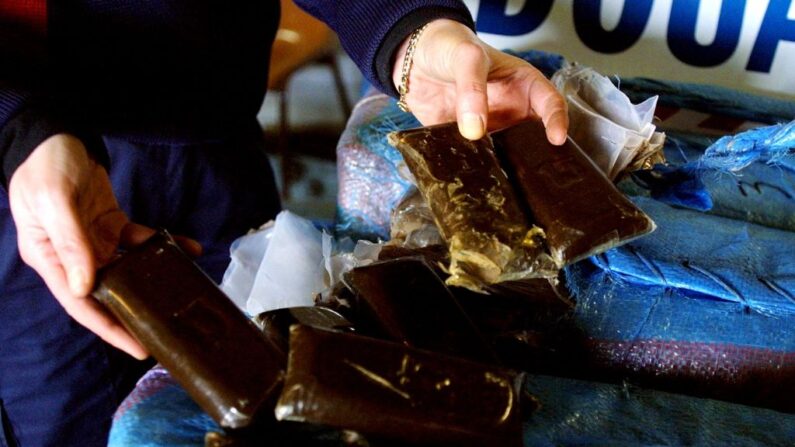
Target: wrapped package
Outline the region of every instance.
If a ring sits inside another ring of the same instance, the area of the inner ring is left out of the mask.
[[[403,444],[412,443],[427,445],[483,446],[490,445],[517,446],[522,444],[521,406],[526,400],[522,390],[523,374],[506,369],[412,348],[396,343],[361,336],[294,325],[291,329],[287,379],[275,410],[277,419],[321,424],[350,429],[369,435],[397,440]]]
[[[569,63],[554,74],[552,81],[567,100],[570,125],[569,136],[577,143],[605,174],[611,180],[615,180],[622,172],[651,167],[655,163],[663,162],[662,149],[665,137],[652,123],[658,97],[651,97],[636,105],[632,104],[627,96],[605,77],[589,67]]]
[[[556,270],[554,264],[544,251],[542,230],[528,223],[515,194],[494,154],[491,140],[487,137],[477,141],[470,141],[461,136],[454,122],[440,125],[396,132],[389,135],[389,141],[400,150],[434,216],[435,221],[450,250],[450,260],[448,284],[481,290],[482,286],[510,279],[547,276],[554,276]]]
[[[654,222],[613,185],[588,157],[569,139],[561,146],[554,146],[548,142],[543,124],[537,120],[530,120],[492,134],[494,145],[514,181],[518,186],[536,222],[545,232],[548,249],[558,267],[583,259],[629,241],[655,230]]]
[[[246,311],[246,306],[260,265],[269,245],[275,222],[271,220],[256,230],[250,232],[234,241],[230,248],[230,262],[225,272],[219,287],[241,310]]]
[[[264,335],[282,350],[286,356],[289,350],[289,328],[294,324],[299,324],[331,330],[354,331],[353,324],[335,310],[319,306],[310,306],[306,307],[295,307],[279,309],[261,313],[253,318],[254,322]]]
[[[366,322],[370,322],[374,334],[411,346],[488,363],[496,363],[496,355],[461,308],[442,280],[421,257],[410,257],[378,262],[354,269],[346,274],[344,282],[354,293],[357,299],[357,308],[361,310],[357,316],[358,327],[363,330]]]
[[[269,414],[282,383],[286,359],[282,350],[263,336],[257,328],[190,259],[167,233],[160,232],[141,245],[119,257],[99,271],[94,296],[105,305],[133,336],[162,364],[201,407],[222,427],[237,428],[249,426],[265,414]]]

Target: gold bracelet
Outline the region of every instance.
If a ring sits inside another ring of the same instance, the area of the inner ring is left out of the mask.
[[[403,61],[401,77],[401,82],[398,91],[400,96],[397,104],[400,109],[405,112],[410,112],[410,111],[406,102],[406,96],[409,91],[409,74],[413,61],[413,57],[417,43],[422,32],[427,28],[428,24],[426,24],[417,29],[411,34]]]

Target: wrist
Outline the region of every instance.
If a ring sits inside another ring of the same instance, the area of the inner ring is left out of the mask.
[[[75,183],[79,183],[94,163],[82,141],[75,136],[67,133],[59,133],[49,137],[39,144],[19,167],[11,179],[13,180],[17,173],[26,170],[30,173],[41,176],[43,180],[51,180],[59,175],[71,178]]]
[[[392,82],[395,90],[399,92],[403,63],[408,48],[411,34],[406,37],[398,48],[393,57],[392,63]]]
[[[405,112],[410,112],[407,102],[407,96],[409,92],[409,80],[415,52],[419,41],[428,24],[426,24],[412,32],[412,33],[408,39],[401,65],[400,80],[397,89],[399,96],[397,104],[400,109]]]
[[[431,30],[438,27],[446,22],[455,23],[459,23],[448,19],[436,19],[419,26],[404,38],[402,42],[395,52],[392,61],[392,80],[395,88],[399,93],[402,80],[402,77],[406,62],[412,62],[405,59],[412,39],[414,36],[418,41],[419,37],[418,32],[422,32],[423,36],[429,34]]]
[[[475,26],[468,9],[457,0],[453,1],[459,5],[455,7],[441,6],[437,4],[418,7],[404,16],[393,25],[378,46],[373,63],[373,81],[375,86],[385,93],[394,97],[398,96],[392,77],[392,70],[398,49],[408,36],[416,29],[426,24],[442,18],[450,19],[459,22],[473,30]],[[435,0],[429,3],[435,3],[439,0]],[[440,0],[444,2],[448,0]]]
[[[424,28],[422,32],[422,38],[416,42],[415,54],[412,60],[419,60],[425,57],[425,49],[430,41],[439,44],[450,42],[449,36],[457,36],[460,40],[461,33],[465,33],[468,39],[474,39],[476,35],[472,29],[465,24],[451,19],[442,18],[430,21],[414,30],[413,32],[406,36],[395,52],[392,61],[392,80],[394,88],[399,91],[401,85],[402,75],[406,59],[406,54],[409,49],[411,38],[417,31]]]

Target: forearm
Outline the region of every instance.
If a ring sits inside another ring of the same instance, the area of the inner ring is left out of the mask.
[[[338,34],[343,47],[360,69],[367,80],[386,93],[397,96],[391,77],[394,53],[412,31],[426,23],[439,18],[448,18],[464,23],[473,28],[474,24],[467,8],[460,0],[406,0],[402,1],[388,0],[294,0],[298,5],[325,22]]]

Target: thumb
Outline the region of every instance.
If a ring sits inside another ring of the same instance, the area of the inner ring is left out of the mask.
[[[482,138],[485,134],[487,127],[488,108],[487,87],[487,78],[489,70],[489,59],[484,49],[479,45],[473,42],[463,42],[456,47],[454,60],[456,65],[452,66],[456,89],[456,114],[459,131],[467,139],[474,140]]]

